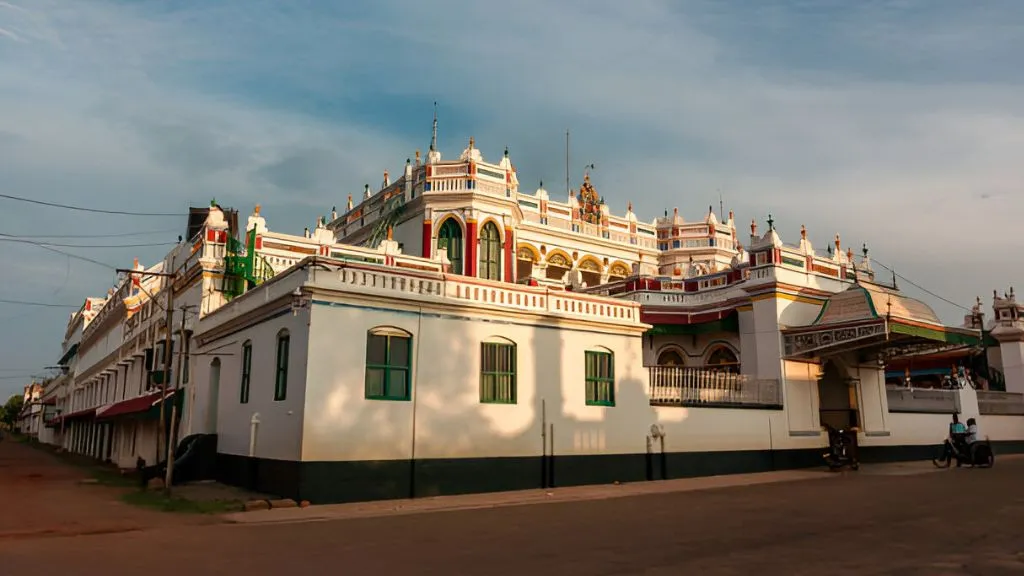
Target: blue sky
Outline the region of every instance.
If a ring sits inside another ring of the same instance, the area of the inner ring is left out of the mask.
[[[440,103],[442,152],[457,155],[472,134],[486,157],[497,158],[508,144],[525,190],[545,179],[552,193],[563,178],[564,130],[573,131],[573,178],[593,161],[595,185],[618,213],[631,201],[645,221],[677,206],[685,217],[699,218],[721,191],[743,225],[772,213],[785,240],[794,242],[803,223],[821,248],[837,232],[855,248],[867,241],[874,257],[934,291],[963,304],[1023,280],[1020,268],[1024,121],[1019,55],[1024,52],[1024,3],[1013,0],[967,3],[954,0],[869,0],[518,1],[363,2],[0,0],[0,190],[13,194],[98,207],[167,212],[216,199],[246,212],[259,201],[272,229],[297,232],[353,194],[428,145],[433,100]],[[0,252],[0,298],[72,302],[104,293],[113,280],[110,271],[29,246],[4,243]],[[106,217],[0,202],[0,234],[83,234],[167,230],[139,238],[76,240],[88,244],[174,241],[184,224],[177,219]],[[7,377],[56,362],[66,311],[0,305],[0,394],[23,383]],[[114,265],[156,261],[163,247],[77,250]],[[958,321],[962,311],[929,299],[948,321]]]

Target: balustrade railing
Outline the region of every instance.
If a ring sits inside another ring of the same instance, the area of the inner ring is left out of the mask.
[[[1024,415],[1024,394],[1018,393],[990,391],[978,391],[977,394],[978,399],[979,413],[983,415]]]
[[[727,371],[704,368],[669,366],[651,366],[649,370],[649,386],[650,404],[655,405],[675,405],[684,406],[781,408],[783,404],[781,387],[778,380],[764,379],[757,379],[748,375],[732,373]]]

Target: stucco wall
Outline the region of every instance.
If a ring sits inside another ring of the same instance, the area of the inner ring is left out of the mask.
[[[524,323],[468,321],[451,315],[424,314],[316,304],[313,309],[303,458],[309,460],[378,459],[412,458],[413,454],[413,417],[416,431],[415,458],[430,458],[540,455],[541,429],[546,406],[546,422],[555,426],[555,451],[561,455],[643,451],[644,436],[656,417],[646,398],[646,373],[642,366],[640,336],[555,328]],[[396,327],[413,334],[413,401],[365,400],[364,393],[366,330],[380,326]],[[517,343],[517,404],[481,404],[479,382],[481,342],[496,335]],[[616,407],[585,406],[584,350],[602,347],[615,352]],[[340,327],[344,325],[345,345],[337,345]]]
[[[724,332],[700,334],[694,336],[684,335],[669,335],[649,337],[645,338],[643,348],[644,366],[650,366],[657,365],[658,356],[665,350],[675,350],[682,355],[686,366],[693,367],[698,367],[704,364],[712,351],[720,345],[724,345],[736,353],[738,359],[742,362],[743,351],[740,347],[741,343],[739,334]]]
[[[298,460],[300,455],[308,340],[307,316],[287,313],[234,333],[206,347],[198,358],[193,377],[195,403],[191,423],[192,432],[207,432],[209,399],[213,394],[217,399],[217,417],[214,422],[218,438],[218,451],[229,454],[248,455],[250,443],[250,419],[257,413],[261,422],[257,432],[256,456],[269,459]],[[283,401],[274,401],[277,336],[282,329],[287,329],[290,335],[287,396]],[[248,403],[240,403],[242,347],[247,340],[252,343],[251,385]],[[220,383],[212,383],[213,362],[220,360]],[[336,338],[332,344],[340,348],[342,344]]]

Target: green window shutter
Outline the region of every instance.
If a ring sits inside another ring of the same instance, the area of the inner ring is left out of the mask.
[[[597,406],[615,406],[614,357],[610,352],[585,351],[585,368],[586,404]]]
[[[240,403],[244,404],[249,403],[251,376],[252,346],[250,342],[246,342],[242,348],[242,369],[240,391]]]
[[[487,403],[517,404],[517,377],[516,345],[507,343],[481,343],[480,402]]]
[[[289,354],[290,337],[286,332],[278,335],[277,348],[277,357],[276,374],[274,396],[274,401],[282,401],[286,399],[287,395],[287,385]]]
[[[366,370],[364,394],[366,399],[407,401],[411,398],[410,374],[411,368],[412,341],[411,337],[384,333],[375,333],[371,331],[367,336]]]

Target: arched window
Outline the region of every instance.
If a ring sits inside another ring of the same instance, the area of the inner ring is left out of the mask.
[[[274,401],[284,401],[287,396],[287,386],[289,355],[290,337],[286,329],[278,332],[277,341],[276,372],[275,378]]]
[[[709,368],[731,372],[737,372],[739,368],[739,361],[735,353],[729,348],[723,345],[719,345],[709,354],[705,363]]]
[[[252,347],[251,341],[246,341],[242,346],[240,395],[240,403],[245,404],[249,402],[250,393],[251,375]]]
[[[657,366],[685,366],[685,361],[679,351],[670,348],[664,350],[658,355]]]
[[[497,338],[481,343],[481,360],[480,399],[481,403],[496,403],[513,404],[517,403],[516,375],[517,369],[516,346],[513,342],[503,339]]]
[[[615,406],[615,384],[614,361],[613,353],[605,349],[585,350],[585,405],[610,406]]]
[[[367,335],[365,390],[365,398],[377,400],[409,400],[411,395],[410,382],[412,343],[412,338],[409,333],[393,328],[382,327],[371,329]]]
[[[486,222],[481,230],[480,236],[479,277],[491,280],[501,280],[501,242],[499,230],[493,222]]]
[[[451,271],[456,274],[463,274],[463,237],[462,230],[457,221],[453,218],[448,218],[443,223],[438,232],[437,246],[439,250],[445,250],[448,258],[451,263]]]

